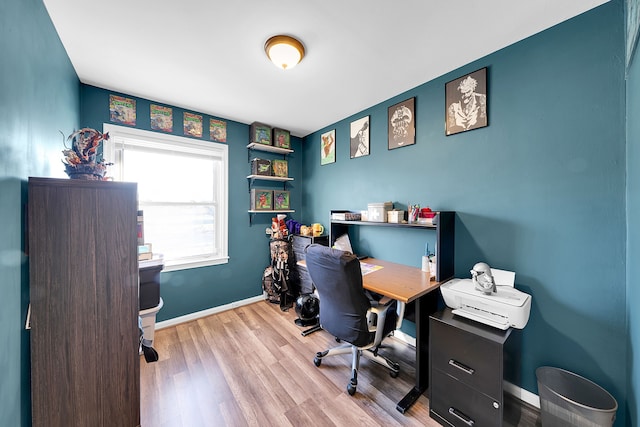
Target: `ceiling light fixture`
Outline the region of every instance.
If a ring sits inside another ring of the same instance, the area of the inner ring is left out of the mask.
[[[294,67],[304,58],[305,50],[301,42],[292,37],[284,35],[277,35],[268,39],[265,44],[265,51],[270,60],[278,67],[284,70],[290,69]]]

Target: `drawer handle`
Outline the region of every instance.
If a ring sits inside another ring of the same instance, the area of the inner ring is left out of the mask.
[[[471,419],[461,412],[452,407],[450,407],[448,411],[449,413],[450,414],[454,416],[469,426],[473,426],[475,421]]]
[[[455,367],[470,375],[473,375],[475,371],[474,369],[467,366],[458,362],[453,359],[450,359],[448,363],[450,365]]]

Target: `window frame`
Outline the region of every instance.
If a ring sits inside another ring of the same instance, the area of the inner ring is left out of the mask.
[[[106,162],[113,163],[109,168],[110,174],[115,181],[122,181],[122,173],[118,163],[121,158],[118,152],[122,150],[123,138],[125,146],[128,143],[147,148],[156,144],[171,144],[171,150],[192,154],[199,154],[220,159],[219,181],[216,185],[219,197],[216,201],[217,205],[215,222],[216,226],[214,233],[216,240],[215,244],[219,249],[219,254],[214,257],[196,257],[192,259],[165,260],[164,271],[174,271],[228,263],[229,259],[228,252],[228,213],[229,209],[228,188],[228,173],[229,169],[228,148],[227,144],[197,140],[179,136],[103,123],[103,133],[108,132],[110,139],[103,142],[103,157]]]

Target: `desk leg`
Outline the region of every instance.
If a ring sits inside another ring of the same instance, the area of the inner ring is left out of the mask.
[[[437,310],[438,292],[434,291],[427,294],[415,301],[416,335],[416,362],[415,366],[416,374],[416,383],[413,389],[409,391],[405,397],[397,404],[396,408],[400,413],[405,413],[409,408],[420,396],[428,388],[429,382],[429,316]]]

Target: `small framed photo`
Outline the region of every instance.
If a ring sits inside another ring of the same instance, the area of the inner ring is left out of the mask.
[[[416,134],[415,127],[415,98],[411,98],[388,108],[388,150],[415,144],[415,138]]]
[[[272,130],[270,126],[261,123],[255,122],[250,125],[250,143],[256,143],[266,145],[272,145],[272,141],[271,138],[272,134]]]
[[[290,132],[287,130],[277,128],[273,128],[273,145],[276,147],[288,149],[290,148]]]
[[[259,189],[251,189],[251,201],[250,205],[252,210],[273,210],[273,190]]]
[[[290,196],[289,191],[279,190],[274,190],[274,194],[273,198],[274,202],[274,210],[286,210],[290,209]]]
[[[280,177],[288,177],[288,160],[275,159],[271,161],[271,165],[273,174],[273,176]]]
[[[335,129],[334,129],[321,135],[321,165],[324,165],[336,162],[335,146],[336,138],[336,133]]]
[[[367,116],[350,123],[350,159],[369,155],[370,140],[369,137],[370,132],[369,129],[369,122],[370,116]]]
[[[445,88],[445,97],[446,119],[445,132],[447,136],[479,128],[488,126],[487,93],[487,67],[483,68],[446,83]]]

